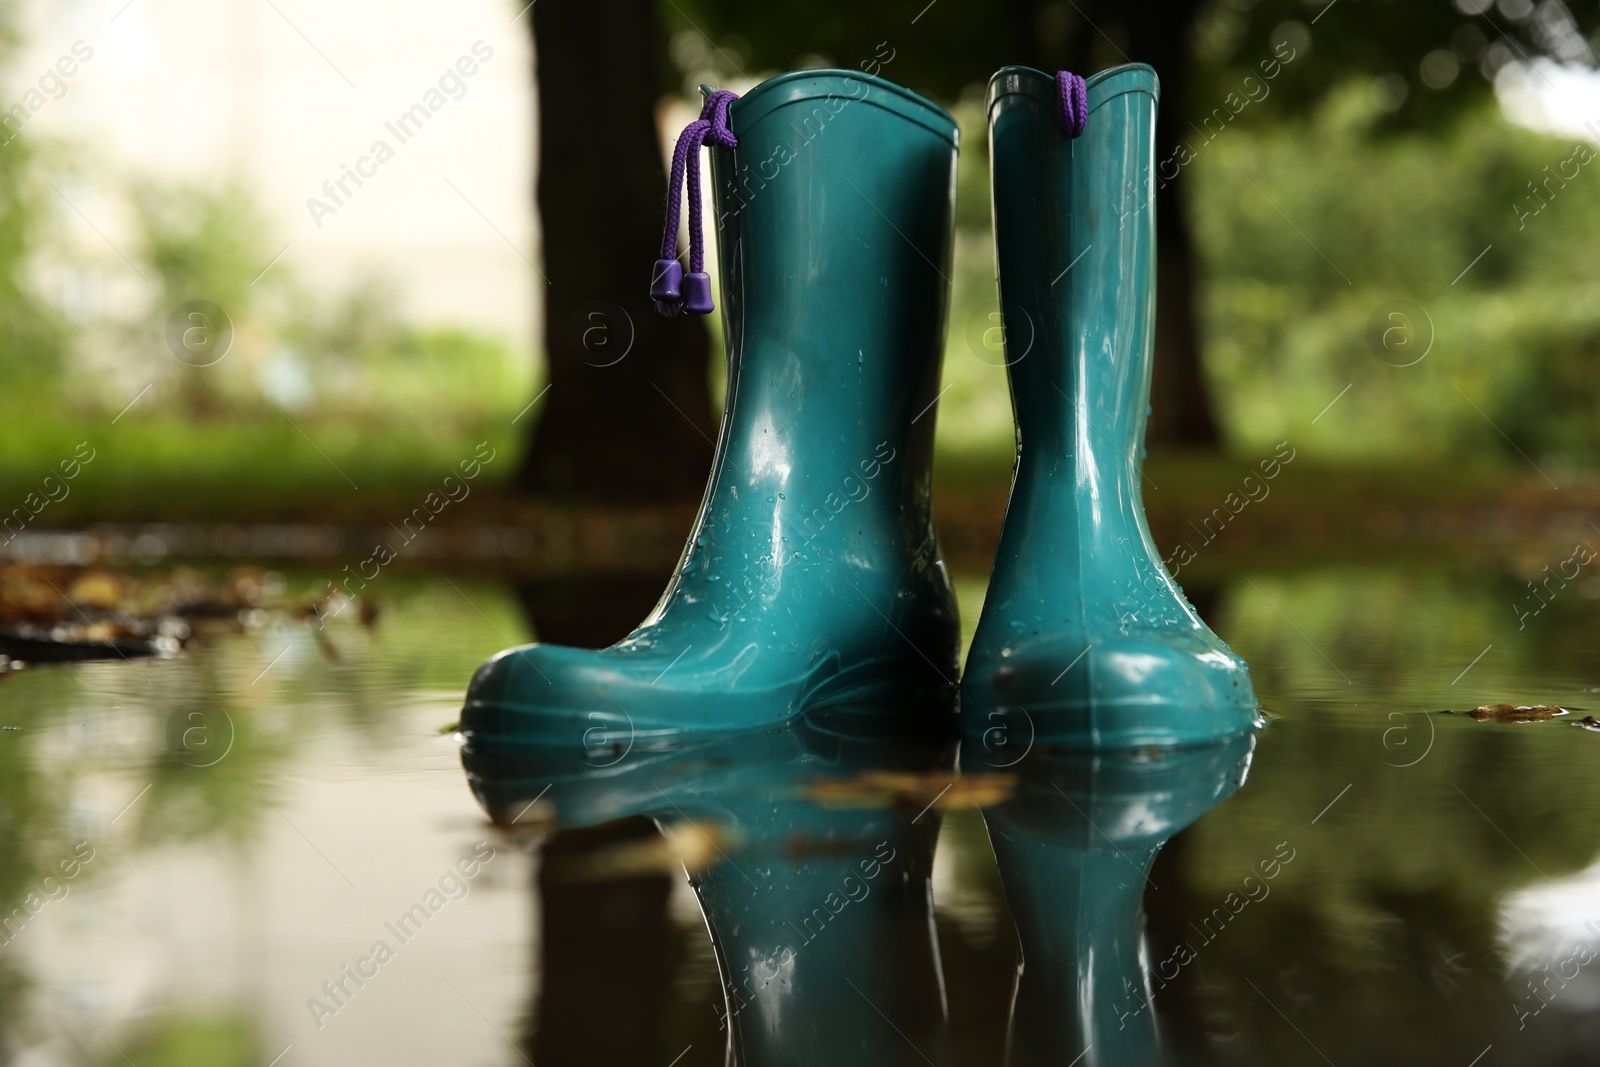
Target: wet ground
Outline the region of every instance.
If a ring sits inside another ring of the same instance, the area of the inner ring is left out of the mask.
[[[37,1065],[721,1064],[730,1025],[755,1049],[781,1026],[766,1063],[814,1041],[851,1037],[863,1063],[1001,1064],[1019,947],[1009,889],[1030,961],[1012,1046],[1040,1062],[1520,1065],[1596,1063],[1600,1039],[1600,735],[1580,722],[1600,710],[1595,578],[1531,590],[1509,565],[1434,563],[1233,573],[1191,593],[1212,624],[1248,660],[1272,722],[1251,748],[1088,764],[1019,753],[1014,737],[961,756],[971,776],[948,790],[953,752],[938,736],[895,744],[814,724],[685,754],[593,752],[592,774],[510,782],[499,800],[538,799],[512,830],[492,827],[467,783],[452,725],[467,677],[488,653],[532,637],[598,644],[655,598],[627,582],[511,588],[466,578],[386,576],[376,625],[257,616],[243,633],[210,637],[172,658],[29,667],[0,678],[0,1063]],[[728,994],[685,863],[721,930]],[[1566,714],[1448,714],[1496,705],[1545,705]],[[966,624],[976,620],[982,577],[960,581]],[[1554,545],[1521,561],[1531,575],[1571,549]],[[778,949],[750,933],[782,922],[795,931]],[[1004,890],[984,816],[1007,856]],[[1144,947],[1122,936],[1147,913]],[[782,1015],[774,989],[807,1011]],[[931,871],[932,897],[913,891]]]

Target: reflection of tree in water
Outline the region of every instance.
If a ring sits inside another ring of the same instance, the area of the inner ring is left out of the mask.
[[[533,887],[540,911],[534,965],[540,978],[523,1044],[535,1064],[616,1065],[667,1062],[690,1046],[679,1067],[722,1065],[726,1035],[719,1030],[720,986],[703,925],[685,926],[673,920],[668,905],[675,874],[659,871],[597,881],[566,881],[550,872],[619,847],[659,838],[659,832],[650,820],[638,816],[592,828],[557,832],[542,846]]]

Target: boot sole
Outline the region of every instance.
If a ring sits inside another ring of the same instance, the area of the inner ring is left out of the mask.
[[[1103,701],[1001,705],[963,710],[961,731],[964,746],[976,745],[975,758],[996,770],[1016,765],[1032,751],[1043,749],[1097,750],[1188,747],[1215,744],[1255,732],[1265,726],[1265,718],[1256,706],[1232,704],[1199,705],[1149,700],[1111,700]]]

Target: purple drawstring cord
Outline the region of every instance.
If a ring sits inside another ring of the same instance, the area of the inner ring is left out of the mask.
[[[739,144],[728,124],[728,111],[737,94],[719,89],[707,98],[698,119],[686,126],[676,144],[670,173],[665,224],[660,257],[656,263],[650,293],[660,313],[671,316],[681,309],[694,314],[708,314],[714,309],[709,276],[704,270],[704,257],[699,150],[703,144],[732,149]],[[676,252],[681,202],[686,186],[689,207],[689,273],[685,275]]]
[[[1070,137],[1075,138],[1081,135],[1085,127],[1087,116],[1086,82],[1083,78],[1064,69],[1057,74],[1060,106],[1059,116],[1062,132]]]

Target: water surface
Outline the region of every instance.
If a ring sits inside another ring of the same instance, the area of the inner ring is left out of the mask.
[[[470,671],[490,652],[533,637],[530,602],[548,634],[582,632],[585,597],[568,589],[531,594],[464,578],[389,576],[375,627],[342,617],[320,632],[283,618],[207,639],[172,659],[27,668],[0,681],[0,900],[12,918],[0,947],[0,1062],[19,1064],[545,1064],[612,1049],[628,1063],[721,1064],[729,1012],[704,919],[679,864],[688,860],[703,886],[742,861],[711,812],[691,812],[701,836],[664,839],[643,819],[562,834],[493,828],[467,787],[451,725]],[[1112,1042],[1158,1018],[1171,1063],[1592,1064],[1600,1029],[1600,735],[1572,724],[1600,707],[1593,589],[1574,583],[1529,614],[1526,585],[1493,567],[1440,563],[1235,573],[1192,593],[1213,625],[1249,662],[1271,722],[1246,760],[1247,779],[1157,853],[1148,879],[1128,874],[1147,914],[1148,1004],[1132,990],[1096,1023]],[[908,800],[925,782],[871,792],[846,815],[784,781],[733,789],[737,815],[784,806],[786,825],[851,825],[868,837],[885,814],[938,831],[931,863],[936,955],[858,933],[858,962],[887,1003],[829,1018],[910,1062],[1001,1063],[1018,942],[978,803],[995,797],[962,789],[921,817]],[[1438,713],[1504,702],[1574,709],[1545,722],[1509,725]],[[1079,829],[1086,855],[1120,837],[1099,792]],[[856,773],[827,750],[807,750],[795,784]],[[539,848],[590,873],[555,879]],[[950,754],[934,753],[914,772],[935,783]],[[960,582],[970,628],[982,580]],[[950,1024],[924,1015],[942,994]],[[625,589],[603,599],[632,611]]]

